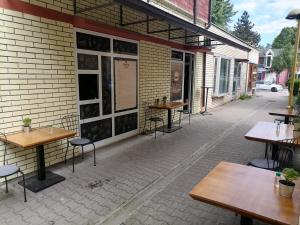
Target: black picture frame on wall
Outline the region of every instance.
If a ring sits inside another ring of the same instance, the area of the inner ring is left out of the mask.
[[[138,61],[137,59],[121,58],[114,58],[113,61],[114,66],[113,67],[114,85],[114,111],[115,113],[127,111],[137,109],[138,107],[138,69],[137,64],[138,66]],[[132,61],[136,62],[136,81],[136,95],[135,99],[136,103],[134,107],[132,107],[120,110],[116,110],[117,105],[115,104],[117,103],[116,100],[116,70],[115,65],[116,67],[116,61]]]

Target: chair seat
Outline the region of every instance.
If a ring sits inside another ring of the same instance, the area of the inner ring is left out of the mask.
[[[4,166],[0,166],[0,177],[3,177],[11,175],[19,171],[19,168],[15,165],[2,165]]]
[[[268,159],[255,159],[251,160],[248,164],[248,165],[264,169],[276,169],[280,166],[279,165],[278,161],[275,161],[271,159],[267,160]]]
[[[76,146],[86,145],[92,142],[88,139],[86,138],[76,138],[74,139],[73,139],[69,141],[71,145]]]
[[[152,117],[148,119],[151,121],[158,122],[159,121],[163,121],[163,118],[157,117]]]

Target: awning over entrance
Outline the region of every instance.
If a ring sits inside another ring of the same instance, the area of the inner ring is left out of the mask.
[[[238,48],[245,51],[251,51],[251,49],[241,44],[235,42],[227,38],[214,33],[193,23],[176,16],[145,1],[141,0],[114,0],[106,1],[101,4],[86,8],[82,9],[78,9],[75,2],[79,0],[74,0],[74,13],[77,14],[91,10],[96,10],[94,9],[110,6],[114,4],[120,5],[120,25],[125,26],[137,24],[142,23],[147,23],[147,33],[152,33],[169,32],[169,40],[184,39],[186,44],[202,46],[207,47],[225,44],[234,47]],[[124,23],[123,14],[123,8],[124,6],[134,10],[140,13],[145,14],[146,18],[141,20],[127,23]],[[152,31],[149,30],[149,22],[156,20],[163,21],[169,24],[167,29]],[[172,37],[171,31],[184,30],[184,35]],[[188,38],[198,38],[196,41],[193,39],[193,41],[188,41]],[[199,39],[203,35],[204,39],[200,40]]]

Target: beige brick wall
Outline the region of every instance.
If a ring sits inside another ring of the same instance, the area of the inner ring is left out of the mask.
[[[201,87],[203,84],[203,53],[196,53],[195,56],[195,71],[194,78],[193,97],[193,113],[199,113],[201,108],[202,91]]]
[[[74,50],[73,27],[69,24],[0,8],[0,52],[0,130],[10,133],[21,130],[23,116],[31,116],[34,127],[53,125],[58,126],[61,116],[67,113],[76,112],[77,106],[74,64]],[[156,98],[160,99],[164,96],[170,97],[170,76],[171,48],[167,46],[141,41],[139,47],[139,83],[140,129],[144,128],[144,112],[142,106],[144,100],[152,104]],[[10,163],[14,163],[27,173],[34,171],[36,166],[34,149],[22,149],[10,145],[7,158]],[[93,19],[119,28],[119,7],[111,6],[80,15],[84,17]],[[193,109],[194,113],[199,112],[200,108],[203,65],[203,53],[196,53]],[[73,6],[72,0],[24,0],[30,3],[61,12],[72,14]],[[46,166],[63,161],[65,140],[47,144],[45,150]],[[206,85],[213,86],[213,55],[207,55],[206,68],[207,68]],[[131,10],[125,10],[125,21],[129,22],[141,19],[141,15]],[[126,28],[146,35],[146,23],[126,27]],[[96,0],[79,0],[79,6],[83,8],[95,5]],[[166,24],[160,21],[151,22],[152,29],[167,29]],[[221,54],[231,54],[240,57],[240,53],[233,48],[227,50],[220,47]],[[157,110],[154,115],[162,116],[167,122],[166,111]],[[168,39],[168,34],[166,33],[152,34],[152,36]],[[173,36],[182,36],[183,31],[173,32]],[[209,105],[213,105],[210,90]],[[0,163],[4,160],[0,153]],[[4,146],[0,145],[0,152]]]
[[[76,111],[76,88],[74,72],[74,66],[73,29],[72,25],[0,8],[0,25],[3,29],[0,32],[0,49],[1,53],[0,62],[0,94],[1,98],[0,113],[0,130],[8,133],[22,130],[22,118],[27,116],[32,118],[32,127],[40,127],[50,125],[59,126],[61,115]],[[35,170],[35,149],[24,149],[9,145],[8,154],[8,163],[14,163],[27,173]],[[63,151],[66,141],[59,141],[45,146],[46,166],[50,165],[58,162],[62,160],[64,155]],[[0,164],[3,160],[3,144],[0,147]]]
[[[155,99],[159,98],[161,102],[164,95],[170,100],[170,85],[171,81],[170,76],[171,70],[170,72],[171,49],[170,47],[149,42],[141,41],[139,47],[139,89],[140,125],[140,129],[142,132],[145,124],[145,115],[143,106],[143,102],[147,102],[151,104],[154,104]],[[154,116],[155,115],[163,117],[167,122],[166,111],[162,110],[155,110],[152,112]],[[147,122],[146,129],[149,129],[149,122]]]
[[[46,8],[55,10],[61,12],[69,14],[73,14],[73,0],[20,0],[26,2],[27,2],[34,5],[40,6]]]

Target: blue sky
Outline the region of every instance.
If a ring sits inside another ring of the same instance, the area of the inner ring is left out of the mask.
[[[296,22],[293,20],[286,20],[285,18],[289,11],[296,8],[300,8],[300,0],[230,0],[234,5],[235,10],[238,11],[237,15],[233,17],[233,20],[231,25],[232,27],[241,15],[246,9],[250,15],[250,19],[255,25],[254,30],[258,31],[261,35],[261,40],[260,44],[264,46],[268,43],[272,44],[273,39],[278,35],[283,27],[290,26],[296,26]]]

